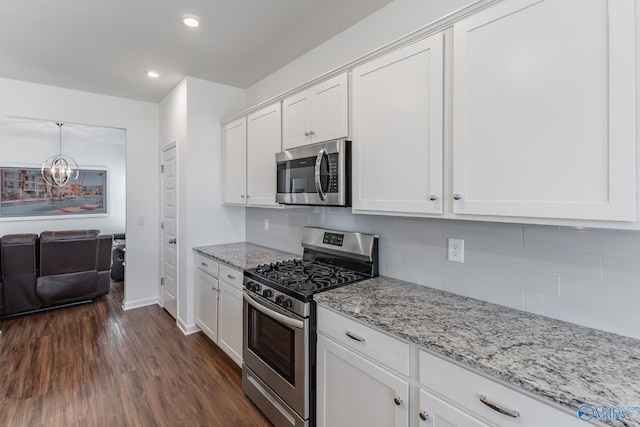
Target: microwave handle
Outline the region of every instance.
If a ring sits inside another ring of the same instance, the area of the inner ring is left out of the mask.
[[[322,186],[320,178],[320,173],[322,160],[327,154],[326,148],[319,151],[316,159],[315,168],[315,183],[317,194],[323,202],[326,198],[326,193],[322,190]]]

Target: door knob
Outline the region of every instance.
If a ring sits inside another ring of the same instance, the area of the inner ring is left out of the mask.
[[[176,244],[177,242],[178,241],[174,238],[171,239],[167,242],[170,244]]]

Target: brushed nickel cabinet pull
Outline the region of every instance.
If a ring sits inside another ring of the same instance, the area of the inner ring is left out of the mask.
[[[357,336],[349,331],[346,331],[345,334],[346,335],[353,340],[360,342],[365,342],[365,338]]]
[[[486,396],[482,395],[480,397],[479,395],[479,400],[485,405],[494,410],[500,413],[514,418],[518,418],[520,414],[517,410],[512,410],[504,408],[498,405],[487,400]]]

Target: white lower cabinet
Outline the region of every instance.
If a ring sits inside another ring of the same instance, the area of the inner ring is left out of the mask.
[[[201,329],[213,342],[217,343],[218,339],[217,330],[218,332],[218,292],[219,284],[218,279],[212,276],[201,269],[197,269],[195,282],[196,288],[196,323]]]
[[[424,389],[420,389],[419,393],[420,399],[420,408],[419,412],[420,426],[439,427],[489,427],[489,425],[483,422],[450,404],[446,401],[439,398]]]
[[[226,353],[241,367],[242,362],[242,306],[243,302],[242,297],[242,291],[222,281],[221,280],[219,288],[219,308],[218,312],[219,320],[218,345]]]
[[[553,406],[525,393],[435,355],[346,316],[320,306],[318,310],[317,383],[317,427],[377,426],[384,427],[560,427],[585,426],[576,413]],[[600,422],[592,421],[591,425],[602,426]]]
[[[574,414],[558,409],[497,382],[424,351],[419,351],[419,380],[421,387],[429,391],[421,390],[421,403],[420,411],[432,415],[432,424],[423,424],[430,426],[444,426],[489,425],[505,427],[573,427],[584,426],[584,422]],[[465,421],[460,424],[454,420],[452,424],[443,423],[435,424],[440,416],[444,419],[452,419],[466,420],[463,416],[485,420],[488,424],[478,421],[474,424]],[[461,415],[452,415],[457,407]],[[422,400],[423,392],[426,400]],[[437,401],[434,395],[438,396]]]
[[[242,290],[243,272],[235,269],[223,263],[219,263],[199,254],[195,254],[196,276],[195,280],[196,288],[196,323],[207,336],[215,343],[238,365],[242,366],[242,311],[243,307],[242,300]]]
[[[409,391],[409,382],[381,366],[323,335],[318,335],[317,355],[317,427],[351,427],[355,426],[382,427],[409,427],[408,401]]]

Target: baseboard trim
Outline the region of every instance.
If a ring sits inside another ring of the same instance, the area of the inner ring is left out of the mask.
[[[184,335],[188,335],[199,332],[201,329],[194,323],[195,324],[185,325],[185,323],[180,319],[178,319],[177,322],[178,328],[182,331]]]
[[[160,303],[159,299],[157,297],[153,297],[151,298],[143,299],[132,301],[125,301],[122,306],[123,310],[125,310],[125,311],[146,306],[157,304],[159,305]]]

